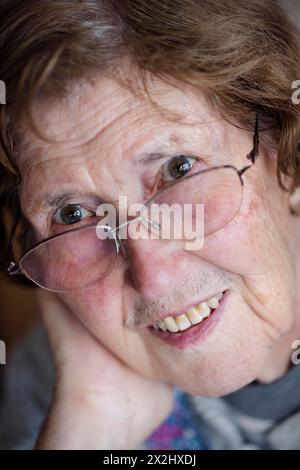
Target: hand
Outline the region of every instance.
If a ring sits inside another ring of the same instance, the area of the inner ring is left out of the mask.
[[[57,379],[53,402],[37,444],[37,449],[135,449],[155,430],[171,411],[173,399],[173,388],[169,385],[144,378],[123,363],[94,338],[69,310],[57,295],[40,289],[37,293],[38,301],[42,317],[49,339],[55,362]]]

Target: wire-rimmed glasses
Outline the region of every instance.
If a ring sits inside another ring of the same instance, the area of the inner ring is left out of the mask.
[[[35,244],[17,262],[9,260],[7,270],[10,275],[22,274],[37,285],[48,290],[59,292],[71,291],[84,288],[98,282],[109,274],[113,270],[119,251],[125,253],[123,242],[119,236],[120,226],[113,228],[106,225],[101,225],[101,220],[94,224],[68,230],[62,233],[44,239]],[[175,204],[180,207],[188,206],[192,209],[189,213],[190,223],[194,224],[195,208],[201,205],[204,209],[204,215],[203,234],[206,237],[218,231],[228,224],[238,213],[242,202],[243,192],[243,175],[254,163],[259,154],[258,117],[256,117],[255,129],[253,139],[253,148],[247,156],[251,163],[239,169],[231,165],[214,166],[183,177],[166,186],[145,202],[144,209],[137,217],[123,225],[129,226],[134,222],[157,228],[155,238],[164,238],[162,231],[163,223],[157,223],[157,219],[153,219],[151,207],[171,206]],[[181,242],[185,239],[182,233]],[[171,239],[177,238],[171,235]]]

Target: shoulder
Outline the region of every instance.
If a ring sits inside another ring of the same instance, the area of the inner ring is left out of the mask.
[[[0,422],[0,449],[30,449],[34,447],[35,442],[51,401],[55,376],[52,358],[46,334],[41,324],[39,322],[33,329],[18,345],[12,352],[7,355],[7,360],[5,365],[1,391]]]

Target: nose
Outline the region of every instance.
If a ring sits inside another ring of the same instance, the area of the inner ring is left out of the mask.
[[[127,240],[126,246],[126,250],[128,265],[130,272],[130,277],[135,288],[144,298],[154,299],[169,295],[176,287],[187,273],[188,267],[188,253],[176,250],[176,242],[161,240],[142,239],[134,240]]]

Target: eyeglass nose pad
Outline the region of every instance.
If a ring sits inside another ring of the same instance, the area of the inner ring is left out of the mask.
[[[119,237],[117,235],[117,242],[118,252],[121,252],[125,259],[129,258],[128,257],[128,250],[125,244],[121,241]]]

